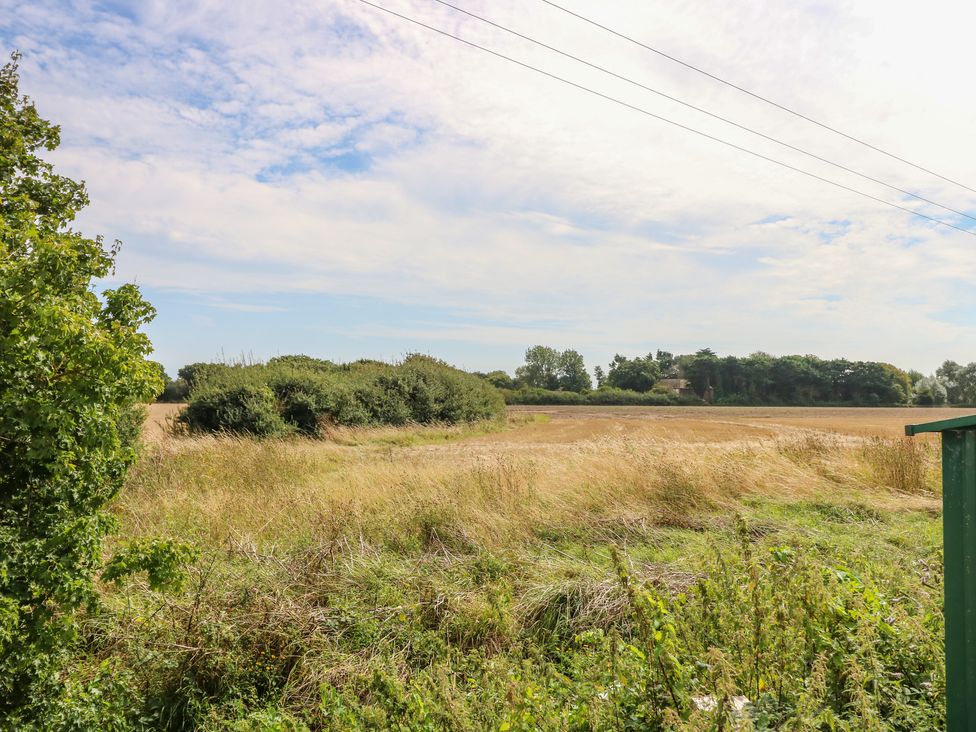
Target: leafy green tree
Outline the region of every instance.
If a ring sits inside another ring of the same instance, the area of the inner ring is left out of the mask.
[[[533,388],[579,392],[590,389],[592,385],[590,377],[585,368],[583,357],[575,350],[558,351],[550,347],[538,345],[528,349],[525,355],[525,364],[516,370],[516,380],[521,385]]]
[[[710,387],[715,387],[720,395],[722,392],[719,381],[719,360],[715,352],[708,348],[697,351],[693,356],[686,358],[681,365],[682,371],[689,380],[693,389],[701,396]]]
[[[875,362],[854,362],[850,379],[853,396],[853,401],[858,404],[867,405],[904,403],[908,395],[901,377],[896,372],[904,375],[904,382],[907,382],[907,375],[887,364]]]
[[[936,375],[919,379],[914,388],[914,403],[926,406],[945,404],[947,399],[947,389],[940,379]]]
[[[512,389],[516,388],[515,380],[506,372],[502,370],[496,370],[488,373],[483,377],[496,388],[507,389]]]
[[[944,386],[946,390],[946,398],[949,403],[959,403],[961,400],[961,386],[960,379],[963,368],[960,364],[950,360],[946,360],[936,371],[935,376]]]
[[[675,371],[677,364],[675,356],[670,352],[661,350],[657,350],[655,359],[659,366],[662,377],[670,377]]]
[[[583,357],[577,351],[569,349],[559,354],[558,360],[557,383],[560,390],[576,392],[583,392],[592,388],[591,378],[586,369]]]
[[[594,367],[594,374],[597,386],[599,388],[603,386],[606,378],[605,373],[601,366],[598,365]]]
[[[60,128],[42,119],[29,99],[19,96],[18,55],[0,70],[0,729],[34,730],[57,701],[60,688],[57,673],[72,635],[74,612],[94,600],[93,576],[101,565],[101,540],[112,523],[101,509],[120,489],[134,453],[139,421],[133,414],[134,405],[150,400],[162,386],[158,367],[145,359],[152,347],[140,328],[155,315],[134,285],[126,284],[97,296],[92,283],[112,274],[118,244],[106,250],[101,239],[87,239],[69,227],[77,212],[88,203],[84,185],[57,174],[37,153],[57,148]]]
[[[976,404],[976,362],[964,366],[951,360],[943,363],[937,370],[935,375],[946,387],[948,403],[957,404]]]
[[[554,348],[538,345],[527,349],[525,356],[525,363],[516,370],[516,380],[527,387],[554,390],[558,389],[559,354]]]
[[[661,369],[651,353],[644,357],[628,358],[616,353],[610,365],[606,378],[606,384],[611,387],[641,392],[646,392],[651,390],[659,379],[661,374]]]
[[[970,405],[976,404],[976,362],[969,364],[963,368],[959,378],[960,384],[960,403]]]
[[[187,391],[191,392],[196,388],[200,387],[203,383],[217,375],[222,375],[235,367],[221,363],[216,363],[196,362],[181,367],[178,371],[178,379],[186,384]]]
[[[773,363],[770,374],[773,385],[773,395],[776,401],[789,404],[810,404],[819,401],[829,384],[823,372],[820,359],[809,356],[787,356],[776,359]]]

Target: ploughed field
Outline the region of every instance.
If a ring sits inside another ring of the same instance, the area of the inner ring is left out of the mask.
[[[331,430],[329,440],[173,436],[165,429],[177,407],[156,404],[150,411],[143,453],[114,509],[120,526],[114,543],[159,536],[192,543],[201,551],[181,591],[155,592],[142,579],[103,587],[104,610],[92,622],[91,665],[110,658],[132,679],[132,706],[178,729],[631,729],[941,729],[943,718],[940,480],[937,441],[901,438],[905,424],[959,416],[958,410],[753,408],[516,407],[502,423]]]

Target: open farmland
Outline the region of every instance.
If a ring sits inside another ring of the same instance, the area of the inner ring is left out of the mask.
[[[602,432],[645,434],[649,437],[699,441],[757,438],[796,433],[798,429],[867,437],[891,437],[903,435],[905,424],[949,418],[963,414],[958,409],[773,407],[510,407],[512,414],[540,414],[548,417],[556,423],[541,430],[550,433],[556,425],[579,429],[583,439],[590,429],[595,434]]]
[[[90,622],[92,665],[107,657],[123,667],[145,709],[173,729],[575,729],[898,729],[940,729],[943,713],[939,468],[935,441],[898,438],[904,424],[956,415],[952,410],[687,408],[511,408],[506,422],[466,426],[336,429],[329,440],[170,436],[163,429],[175,407],[153,406],[144,452],[115,508],[121,537],[176,537],[202,550],[181,591],[155,592],[139,580],[101,587],[106,612]]]

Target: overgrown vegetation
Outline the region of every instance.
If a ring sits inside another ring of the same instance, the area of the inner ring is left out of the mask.
[[[268,436],[296,433],[314,437],[326,434],[336,426],[388,425],[445,423],[450,424],[500,418],[504,408],[502,397],[495,388],[481,379],[429,357],[413,354],[397,365],[365,360],[343,365],[304,356],[277,357],[266,364],[192,364],[180,370],[180,379],[186,386],[188,405],[181,419],[192,432],[229,432]]]
[[[122,565],[140,566],[148,537],[163,535],[192,540],[202,552],[182,590],[156,591],[150,576],[104,585],[102,607],[89,616],[77,669],[100,691],[99,709],[119,709],[118,726],[190,730],[694,730],[739,729],[938,730],[944,726],[938,459],[934,445],[885,439],[849,440],[809,432],[744,446],[608,441],[556,451],[520,451],[518,428],[488,452],[449,443],[433,450],[360,439],[350,446],[329,442],[214,437],[171,439],[148,448],[118,505],[118,521],[131,541],[118,549]]]
[[[145,359],[151,345],[140,329],[155,313],[132,284],[96,295],[92,284],[112,273],[118,246],[106,250],[101,239],[87,239],[69,227],[77,212],[88,204],[84,185],[59,175],[37,153],[58,147],[60,129],[40,118],[31,102],[18,94],[17,56],[0,70],[0,729],[48,729],[75,724],[71,684],[64,675],[77,610],[96,603],[93,580],[101,561],[101,540],[112,524],[101,509],[118,493],[132,459],[143,415],[135,406],[151,398],[160,386],[158,370]]]

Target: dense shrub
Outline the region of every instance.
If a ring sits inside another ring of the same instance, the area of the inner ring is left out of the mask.
[[[304,356],[286,356],[273,359],[266,364],[244,365],[194,365],[192,377],[196,385],[190,391],[188,407],[181,419],[194,431],[227,431],[266,435],[295,431],[311,436],[319,435],[327,425],[355,426],[373,424],[438,423],[457,423],[499,417],[505,404],[498,391],[483,380],[429,357],[414,355],[397,365],[365,360],[343,365]]]
[[[274,393],[268,386],[240,384],[223,388],[211,387],[194,394],[183,416],[186,422],[194,429],[213,432],[224,431],[254,434],[264,436],[280,434],[287,430],[286,424],[279,413]]]
[[[298,369],[304,371],[311,371],[323,373],[330,373],[340,369],[339,365],[331,361],[316,358],[305,355],[287,355],[275,357],[269,360],[267,365],[272,368],[288,367]]]
[[[177,379],[173,380],[169,379],[166,381],[162,391],[157,398],[157,402],[170,403],[180,403],[185,402],[189,394],[189,385],[182,379]]]
[[[506,389],[501,391],[507,404],[524,405],[579,405],[586,404],[586,397],[582,394],[574,392],[559,391],[536,388],[524,387],[516,390]]]
[[[679,396],[672,393],[646,392],[640,392],[630,390],[607,387],[591,392],[587,396],[588,404],[634,406],[661,406],[682,404],[688,401],[687,399],[682,400]],[[693,399],[691,403],[700,403],[699,399]]]
[[[97,295],[92,284],[112,275],[117,247],[106,249],[101,239],[87,239],[68,226],[88,201],[84,185],[58,175],[36,152],[57,148],[60,130],[39,117],[32,103],[19,96],[16,58],[0,70],[0,730],[60,729],[54,711],[67,705],[64,660],[75,629],[75,612],[95,601],[93,577],[100,564],[101,540],[112,523],[101,509],[119,490],[135,454],[134,443],[139,423],[135,405],[151,399],[162,387],[159,366],[145,359],[152,347],[140,329],[155,313],[130,283]],[[67,716],[73,725],[82,716]]]
[[[226,383],[230,374],[240,367],[221,363],[193,363],[180,368],[178,372],[178,379],[186,383],[187,396],[194,390],[203,388],[207,383]]]

